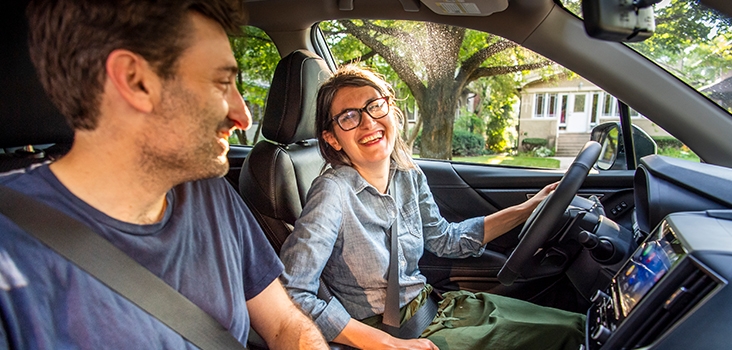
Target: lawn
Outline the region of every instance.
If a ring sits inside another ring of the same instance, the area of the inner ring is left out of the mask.
[[[685,147],[679,148],[668,147],[668,148],[658,148],[658,154],[675,158],[678,158],[695,162],[700,162],[700,158],[696,154]]]
[[[560,169],[560,160],[549,157],[543,158],[520,155],[516,156],[506,155],[484,155],[486,156],[464,157],[454,157],[452,160],[466,162],[500,165],[517,166],[543,168]],[[659,149],[658,154],[692,161],[699,162],[699,157],[695,154],[687,149],[669,148]]]
[[[499,155],[485,155],[487,156],[465,157],[454,157],[452,160],[476,163],[482,163],[500,165],[519,166],[558,169],[560,166],[560,161],[553,158],[548,158],[521,156]]]

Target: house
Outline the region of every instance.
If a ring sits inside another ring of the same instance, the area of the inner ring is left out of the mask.
[[[547,147],[556,149],[556,156],[576,156],[581,147],[590,139],[590,134],[593,127],[604,122],[620,120],[617,99],[582,77],[575,74],[561,73],[547,79],[535,74],[520,90],[520,103],[517,129],[519,146],[525,138],[547,138]],[[631,109],[631,121],[652,136],[668,135],[664,130],[635,111]]]

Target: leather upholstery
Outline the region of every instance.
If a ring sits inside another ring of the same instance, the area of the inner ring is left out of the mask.
[[[278,254],[284,239],[292,232],[295,221],[300,215],[313,179],[319,175],[324,163],[319,151],[315,134],[315,104],[318,88],[332,73],[323,60],[314,54],[305,50],[297,50],[281,59],[275,71],[267,102],[262,128],[263,135],[266,139],[257,143],[246,158],[242,167],[239,183],[240,194],[249,206]]]

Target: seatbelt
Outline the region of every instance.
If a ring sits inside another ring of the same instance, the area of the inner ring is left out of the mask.
[[[15,190],[0,186],[0,212],[21,228],[70,261],[163,323],[200,349],[247,349],[216,320],[166,283],[102,237],[80,222],[51,207]]]
[[[435,317],[438,307],[436,301],[432,298],[430,293],[424,303],[405,324],[400,326],[400,307],[399,303],[400,297],[398,260],[398,218],[400,214],[397,206],[397,213],[394,221],[388,230],[390,238],[390,258],[389,269],[387,279],[387,287],[385,305],[385,309],[383,315],[381,329],[393,336],[404,339],[411,339],[418,338]],[[396,189],[390,185],[388,193],[394,198],[396,204]]]
[[[390,258],[389,269],[387,279],[387,287],[385,305],[382,322],[382,329],[393,336],[399,335],[400,321],[400,304],[399,306],[400,294],[398,268],[398,227],[396,231],[394,228],[398,223],[399,211],[397,207],[396,217],[388,230],[390,238]],[[389,192],[392,193],[391,186],[390,186]],[[396,199],[393,201],[396,203]]]

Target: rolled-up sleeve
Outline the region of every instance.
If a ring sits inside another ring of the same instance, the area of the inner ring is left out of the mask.
[[[444,219],[439,212],[439,208],[435,202],[425,176],[421,171],[416,171],[416,182],[422,226],[425,244],[425,249],[441,257],[454,258],[476,257],[482,255],[485,249],[483,244],[484,232],[484,217],[471,218],[457,223],[451,223]]]
[[[338,196],[339,186],[327,178],[319,177],[313,184],[309,192],[307,202],[301,216],[297,221],[293,232],[286,240],[281,249],[280,257],[285,266],[285,270],[281,278],[282,282],[291,298],[314,320],[327,340],[332,341],[345,327],[351,317],[338,300],[334,297],[329,300],[318,299],[317,293],[320,285],[320,277],[333,250],[341,224],[342,214],[341,196]]]

